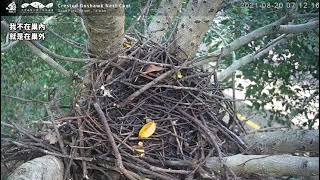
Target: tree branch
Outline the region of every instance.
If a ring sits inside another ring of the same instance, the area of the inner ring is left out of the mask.
[[[31,50],[34,54],[38,56],[50,66],[54,69],[61,73],[65,76],[70,77],[72,77],[72,74],[59,64],[51,58],[51,57],[44,53],[34,45],[31,42],[27,41],[23,41]]]
[[[50,56],[54,57],[55,58],[67,61],[74,62],[85,62],[83,63],[92,62],[98,62],[98,61],[102,62],[103,60],[96,59],[92,58],[76,58],[63,56],[55,53],[51,51],[44,46],[39,43],[40,42],[32,41],[33,46],[34,45],[41,50],[46,53]]]
[[[60,39],[68,44],[69,44],[75,47],[80,49],[84,49],[85,47],[85,45],[77,42],[70,39],[65,38],[54,31],[50,29],[48,29],[48,31]]]
[[[9,42],[7,45],[1,46],[1,52],[4,52],[10,49],[16,45],[19,41],[11,41],[13,42]]]
[[[312,21],[304,24],[292,25],[281,25],[279,29],[279,31],[280,33],[295,34],[299,33],[308,32],[313,30],[319,27],[319,22],[317,19],[316,21]]]
[[[3,94],[1,94],[2,97],[9,98],[24,102],[29,103],[27,102],[42,103],[46,103],[48,102],[38,100],[28,99],[23,98],[19,97],[12,96]]]
[[[294,18],[318,18],[319,17],[319,13],[307,13],[305,14],[295,14],[291,16]]]
[[[8,34],[7,32],[6,39],[5,43],[1,45],[1,52],[4,52],[10,49],[20,41],[9,41]],[[4,31],[8,31],[9,27],[8,25],[5,21],[1,21],[1,27]]]
[[[243,137],[243,140],[247,143],[253,147],[249,151],[255,153],[270,154],[284,153],[307,152],[319,152],[319,130],[288,130],[286,131],[262,132],[253,134],[249,134]]]
[[[319,175],[319,157],[303,157],[288,155],[245,155],[239,154],[234,156],[224,157],[222,163],[221,163],[217,157],[209,158],[206,162],[205,166],[210,169],[214,171],[223,171],[223,163],[225,164],[233,171],[237,174],[259,174],[271,176],[312,176]]]
[[[244,36],[240,37],[224,47],[213,52],[207,55],[206,57],[202,57],[197,60],[198,62],[193,65],[198,66],[199,66],[205,63],[207,63],[211,61],[216,61],[220,55],[221,56],[223,57],[225,56],[247,44],[252,41],[262,37],[269,34],[270,33],[282,24],[286,22],[287,22],[287,17],[282,17],[282,18],[274,22],[263,27],[257,29]],[[220,50],[223,49],[223,51]]]
[[[259,58],[263,55],[267,53],[276,46],[282,43],[286,42],[286,39],[282,39],[284,38],[284,35],[282,35],[272,41],[266,48],[254,53],[246,55],[238,60],[234,61],[231,65],[220,73],[219,73],[217,78],[218,78],[219,81],[222,81],[227,78],[233,73],[245,65]]]
[[[280,19],[270,24],[263,27],[259,28],[254,31],[250,32],[250,33],[235,40],[229,44],[222,48],[223,49],[223,54],[221,54],[222,51],[219,49],[211,53],[204,57],[201,57],[196,59],[196,63],[194,63],[195,66],[199,66],[203,64],[207,63],[211,61],[216,61],[220,55],[223,57],[242,47],[242,46],[247,44],[252,41],[258,39],[262,37],[270,34],[281,33],[301,33],[310,31],[320,26],[318,21],[312,21],[304,24],[292,25],[280,25],[287,22],[292,18],[307,17],[311,16],[310,14],[306,14],[304,17],[301,13],[300,15],[294,15],[291,17],[283,17]]]
[[[24,43],[30,48],[32,52],[38,56],[50,66],[64,75],[71,78],[72,74],[59,64],[55,61],[49,56],[41,51],[40,49],[30,42],[28,41],[21,41]],[[1,24],[4,28],[8,30],[9,29],[9,25],[4,21],[1,21]]]

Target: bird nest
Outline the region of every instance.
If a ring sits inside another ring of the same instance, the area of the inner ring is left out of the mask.
[[[104,179],[108,178],[133,179],[145,178],[154,179],[216,178],[224,179],[232,173],[210,172],[204,164],[208,157],[222,157],[237,154],[244,151],[245,145],[238,136],[244,131],[234,113],[231,99],[224,97],[222,90],[216,78],[215,72],[202,72],[192,66],[192,61],[185,60],[181,61],[168,51],[169,44],[158,44],[139,36],[126,44],[124,55],[109,61],[89,63],[90,74],[81,85],[73,103],[69,117],[55,117],[50,113],[53,126],[48,126],[39,133],[28,133],[22,128],[15,125],[11,125],[22,134],[15,140],[9,138],[3,139],[2,158],[3,162],[25,157],[25,153],[29,153],[29,157],[35,157],[45,154],[55,155],[64,159],[66,170],[65,176],[77,178],[88,177],[92,179]]]

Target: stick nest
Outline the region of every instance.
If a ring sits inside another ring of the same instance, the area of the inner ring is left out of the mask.
[[[245,145],[238,136],[243,130],[232,109],[232,101],[222,95],[222,89],[217,81],[215,72],[209,73],[200,71],[192,66],[192,61],[176,59],[168,50],[171,44],[161,45],[150,41],[146,41],[139,35],[120,58],[112,58],[107,61],[88,64],[90,71],[84,82],[80,85],[71,109],[69,117],[55,117],[54,112],[50,113],[50,107],[47,108],[52,123],[42,128],[40,132],[31,133],[16,125],[6,125],[19,131],[15,139],[8,137],[2,137],[2,162],[25,159],[27,153],[29,158],[37,157],[46,154],[54,155],[63,158],[66,170],[65,177],[88,177],[92,179],[116,179],[137,179],[141,178],[158,179],[213,178],[224,179],[231,174],[228,169],[223,173],[209,171],[205,164],[206,159],[213,156],[222,157],[237,154],[244,151]],[[147,138],[142,139],[138,137],[139,130],[150,120],[156,122],[156,130],[154,134]]]

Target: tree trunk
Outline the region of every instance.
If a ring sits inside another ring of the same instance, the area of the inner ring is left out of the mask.
[[[163,37],[172,23],[175,17],[181,9],[182,5],[182,0],[162,0],[157,12],[157,13],[153,19],[148,27],[148,35],[151,39],[152,40],[156,42],[160,42],[162,37]]]
[[[174,52],[175,50],[178,58],[183,59],[192,58],[196,53],[199,45],[201,44],[203,37],[207,32],[211,23],[220,7],[223,1],[224,0],[207,1],[209,0],[190,0],[184,13],[181,18],[181,20],[178,25],[176,34],[174,38],[176,40],[175,45],[172,50]],[[176,51],[177,49],[183,50],[181,51]]]
[[[53,156],[49,155],[38,158],[36,158],[23,164],[16,169],[9,177],[8,180],[22,180],[20,179],[27,180],[63,180],[64,167],[63,162],[59,159]]]
[[[118,54],[121,49],[123,43],[124,35],[124,22],[125,18],[124,13],[124,7],[119,7],[115,8],[109,7],[111,8],[106,8],[106,13],[97,14],[99,13],[94,14],[91,12],[83,12],[84,16],[83,20],[89,37],[88,48],[91,53],[100,58],[106,59],[115,55]],[[88,4],[101,4],[116,5],[123,4],[123,0],[83,0],[83,3]]]

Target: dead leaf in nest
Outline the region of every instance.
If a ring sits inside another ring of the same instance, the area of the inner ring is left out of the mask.
[[[134,145],[133,148],[137,155],[140,155],[138,156],[143,157],[145,152],[143,144],[144,143],[140,141],[139,140],[138,145]]]
[[[153,121],[151,121],[149,122],[143,126],[139,132],[139,138],[147,138],[149,137],[155,132],[156,128],[156,123]]]
[[[143,73],[145,75],[146,75],[152,72],[155,72],[164,70],[164,68],[153,64],[152,64],[148,65],[148,66]]]
[[[127,49],[131,48],[132,46],[130,42],[124,42],[123,45],[124,48]]]
[[[50,142],[48,143],[50,144],[54,144],[58,142],[57,134],[54,132],[48,132],[43,138],[43,140]]]
[[[173,76],[173,77],[175,80],[183,78],[183,76],[180,70],[178,70]]]

